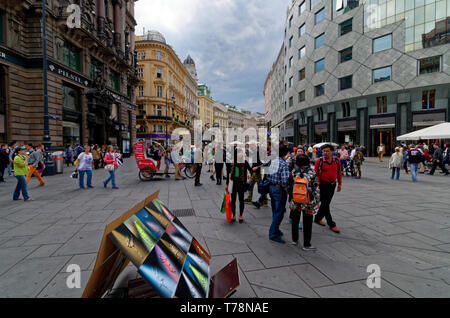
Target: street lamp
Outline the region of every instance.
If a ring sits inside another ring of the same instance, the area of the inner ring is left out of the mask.
[[[168,139],[168,96],[167,94],[169,89],[170,89],[169,87],[166,91],[166,122],[166,147],[167,147],[169,142]],[[175,104],[175,96],[173,96],[171,97],[173,104]]]

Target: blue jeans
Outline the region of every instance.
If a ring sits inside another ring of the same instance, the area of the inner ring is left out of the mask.
[[[285,190],[277,187],[273,185],[270,185],[269,194],[270,194],[272,210],[272,223],[269,230],[269,238],[272,239],[282,236],[279,227],[283,219],[286,207],[287,198],[287,194]]]
[[[392,173],[391,179],[394,179],[395,173],[396,175],[396,179],[399,180],[400,174],[400,168],[393,167],[392,169],[391,167]]]
[[[115,168],[113,171],[109,171],[110,175],[110,176],[104,183],[107,185],[111,180],[112,184],[112,187],[116,188],[115,177]]]
[[[410,169],[413,183],[414,182],[418,181],[417,180],[418,166],[418,164],[414,163],[410,163]]]
[[[17,184],[13,195],[13,199],[16,200],[20,197],[20,193],[21,191],[24,199],[25,200],[30,199],[27,191],[27,187],[26,176],[20,175],[21,176],[16,176],[17,182]]]
[[[92,186],[91,181],[92,183],[92,170],[79,170],[79,186],[80,188],[84,188],[84,175],[87,174],[87,186],[90,187]]]
[[[7,167],[8,169],[8,173],[10,177],[12,175],[11,168],[11,163],[9,163]]]

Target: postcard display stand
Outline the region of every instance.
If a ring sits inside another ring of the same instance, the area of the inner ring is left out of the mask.
[[[211,278],[210,271],[210,263],[211,257],[207,252],[182,224],[158,198],[158,191],[106,226],[94,270],[83,293],[83,298],[100,298],[111,288],[119,275],[131,261],[137,268],[143,279],[130,282],[130,286],[135,286],[132,297],[146,297],[139,293],[139,289],[144,295],[159,296],[165,298],[224,298],[230,296],[240,284],[236,258]],[[148,289],[143,285],[143,281],[149,284]]]

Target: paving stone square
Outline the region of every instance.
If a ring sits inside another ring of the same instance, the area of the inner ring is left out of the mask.
[[[80,297],[94,266],[97,253],[105,226],[152,193],[160,191],[159,197],[172,209],[194,209],[195,215],[179,219],[212,256],[211,273],[215,273],[235,257],[238,259],[241,286],[232,297],[267,297],[271,298],[310,297],[349,297],[360,298],[397,297],[401,298],[420,297],[448,297],[450,293],[450,212],[448,208],[450,178],[437,173],[433,176],[419,174],[419,183],[411,183],[411,177],[402,172],[400,181],[390,180],[386,161],[382,163],[369,157],[363,167],[363,177],[360,181],[344,177],[342,193],[336,193],[332,202],[332,214],[342,234],[336,234],[325,227],[313,225],[312,244],[318,248],[314,253],[301,250],[302,234],[300,230],[300,246],[290,245],[291,228],[286,214],[280,227],[288,244],[282,245],[269,241],[268,232],[272,217],[270,206],[258,210],[249,204],[245,204],[244,223],[227,224],[224,215],[219,212],[225,189],[210,180],[205,167],[202,174],[203,187],[194,187],[194,180],[176,181],[172,178],[143,182],[138,179],[138,171],[134,158],[128,158],[115,177],[120,190],[104,189],[102,182],[107,176],[103,169],[94,171],[93,181],[94,189],[84,190],[78,189],[76,180],[69,178],[73,168],[64,169],[64,174],[44,178],[47,184],[41,188],[33,177],[28,188],[33,202],[13,201],[12,195],[16,180],[9,176],[6,183],[0,184],[0,297]],[[126,287],[128,280],[138,277],[137,269],[130,264],[120,276],[108,297],[120,296],[121,288]],[[69,289],[66,284],[69,264],[78,264],[81,270],[82,289]],[[365,284],[370,274],[366,267],[375,263],[381,268],[381,289],[371,289]]]

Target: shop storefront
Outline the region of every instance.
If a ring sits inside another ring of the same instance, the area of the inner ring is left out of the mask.
[[[308,139],[307,137],[308,131],[308,125],[306,124],[307,125],[302,125],[299,127],[299,131],[300,135],[299,137],[300,145],[306,144]]]
[[[356,132],[357,122],[356,118],[351,118],[347,119],[340,119],[337,121],[338,139],[338,144],[354,144],[356,141]]]
[[[63,82],[63,123],[62,121],[63,129],[63,145],[65,146],[70,145],[74,147],[82,144],[81,127],[81,106],[81,90],[76,87]]]
[[[418,130],[446,122],[446,111],[444,110],[425,110],[427,111],[423,111],[413,112],[413,131]]]
[[[6,122],[6,76],[4,67],[0,66],[0,143],[6,143]]]
[[[328,126],[327,122],[320,122],[322,123],[318,123],[314,124],[314,133],[315,137],[314,138],[314,142],[317,143],[326,142],[328,137],[328,133],[327,135],[328,130]]]
[[[395,140],[396,136],[395,131],[396,114],[389,114],[387,115],[378,115],[370,116],[370,138],[371,144],[370,149],[370,153],[373,157],[377,155],[377,148],[381,143],[385,145],[385,155],[388,156],[392,154],[395,147]]]

